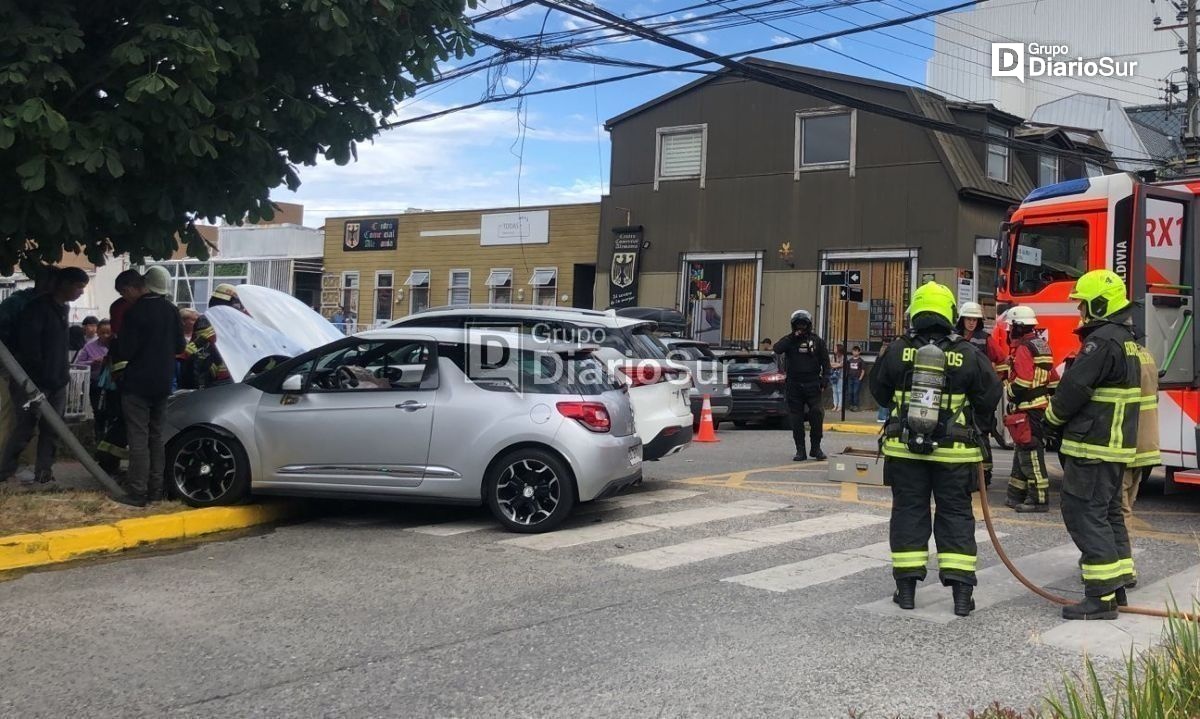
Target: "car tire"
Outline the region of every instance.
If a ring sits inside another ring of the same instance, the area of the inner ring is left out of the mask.
[[[250,484],[249,461],[243,448],[237,440],[208,429],[199,428],[184,432],[170,443],[166,450],[165,467],[166,491],[174,494],[187,505],[194,507],[206,507],[236,504],[248,499]]]
[[[490,466],[484,478],[483,488],[484,500],[490,511],[508,531],[520,533],[542,533],[554,530],[573,512],[578,499],[573,478],[566,464],[556,455],[546,450],[530,447],[515,450],[504,455]]]
[[[721,421],[713,419],[713,427],[714,431],[719,430],[721,422]]]
[[[735,427],[739,428],[743,428],[747,427],[747,422],[743,420],[734,420],[733,423]]]

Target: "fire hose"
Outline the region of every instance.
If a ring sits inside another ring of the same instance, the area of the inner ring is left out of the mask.
[[[987,494],[987,489],[982,464],[978,464],[977,469],[978,487],[985,524],[992,544],[1003,564],[1018,581],[1035,594],[1055,604],[1062,605],[1072,605],[1074,601],[1054,594],[1035,584],[1022,574],[1005,552],[996,534]],[[1200,614],[1134,606],[1119,606],[1118,610],[1123,613],[1170,619],[1175,618],[1193,622],[1200,621]]]

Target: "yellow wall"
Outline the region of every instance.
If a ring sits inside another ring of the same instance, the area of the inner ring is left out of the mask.
[[[403,284],[413,269],[430,270],[430,306],[447,305],[450,270],[470,269],[472,303],[486,303],[490,296],[485,284],[491,269],[512,269],[513,302],[531,303],[534,289],[528,284],[535,268],[556,267],[558,272],[557,304],[571,306],[574,293],[574,264],[595,264],[599,226],[599,203],[588,204],[426,213],[382,213],[369,216],[328,218],[325,227],[323,310],[328,316],[336,305],[343,272],[359,271],[360,286],[357,320],[359,325],[369,325],[375,321],[374,291],[377,270],[393,270],[398,299],[393,306],[393,319],[409,314],[409,288]],[[549,209],[549,244],[481,246],[479,234],[421,237],[421,231],[479,230],[483,214],[529,211]],[[381,251],[347,251],[343,249],[344,226],[347,220],[399,217],[397,249]],[[517,290],[524,290],[523,300]]]

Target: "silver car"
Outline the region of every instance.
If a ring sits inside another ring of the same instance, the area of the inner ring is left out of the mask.
[[[169,487],[191,506],[230,504],[258,494],[423,501],[486,506],[507,529],[518,532],[551,531],[570,515],[577,504],[614,494],[641,479],[642,445],[635,433],[628,391],[586,347],[539,344],[536,349],[522,348],[520,336],[491,333],[485,338],[470,337],[463,329],[403,328],[369,331],[308,351],[246,381],[175,396],[168,406],[166,474]]]
[[[692,386],[689,392],[689,398],[693,414],[693,429],[699,429],[704,396],[709,396],[714,425],[714,429],[718,427],[723,419],[727,418],[732,410],[733,402],[731,390],[724,365],[711,349],[708,343],[694,340],[661,336],[660,340],[668,349],[668,359],[674,363],[687,369],[692,377]]]

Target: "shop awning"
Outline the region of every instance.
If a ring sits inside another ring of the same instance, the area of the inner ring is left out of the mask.
[[[430,272],[421,270],[413,270],[408,277],[404,284],[411,287],[427,287],[429,284]]]
[[[511,285],[512,277],[512,270],[497,270],[493,269],[490,273],[485,284],[488,287],[507,287]]]
[[[536,269],[529,281],[529,285],[536,287],[547,287],[556,283],[557,269]]]

